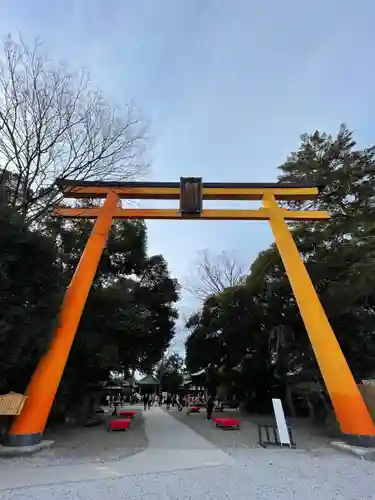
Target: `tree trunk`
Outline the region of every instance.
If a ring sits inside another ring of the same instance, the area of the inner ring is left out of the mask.
[[[296,412],[293,400],[293,388],[288,385],[286,385],[285,390],[285,397],[289,410],[290,414],[291,415],[289,416],[296,417]]]
[[[313,419],[315,414],[315,409],[311,401],[309,396],[305,396],[306,403],[308,408],[308,417],[309,419]]]

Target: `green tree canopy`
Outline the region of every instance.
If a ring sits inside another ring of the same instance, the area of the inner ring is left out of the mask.
[[[1,285],[0,304],[0,393],[11,391],[24,391],[37,361],[45,351],[56,323],[57,315],[63,295],[63,275],[62,268],[58,261],[57,249],[51,239],[37,232],[31,231],[17,214],[8,210],[0,209],[0,281]]]
[[[112,369],[127,373],[137,369],[144,372],[149,372],[159,360],[175,334],[175,321],[178,315],[174,305],[180,296],[178,282],[170,277],[166,262],[161,255],[147,256],[146,239],[146,226],[142,220],[115,222],[112,227],[79,327],[64,376],[61,391],[74,400],[80,400],[90,384],[106,379]],[[58,242],[65,268],[72,275],[92,226],[92,222],[79,220],[61,224],[61,220],[49,228]]]
[[[321,194],[315,201],[295,202],[301,208],[328,210],[331,216],[328,221],[292,223],[293,235],[342,348],[357,380],[372,374],[375,364],[374,293],[373,288],[374,277],[375,147],[361,149],[357,147],[352,133],[343,125],[335,137],[317,131],[310,135],[304,135],[299,150],[291,155],[280,168],[280,182],[314,181],[323,187]],[[187,323],[190,333],[186,343],[186,365],[194,371],[214,364],[218,369],[230,371],[238,365],[247,366],[248,387],[251,393],[258,379],[269,380],[269,386],[296,377],[308,380],[320,380],[320,374],[283,266],[274,244],[268,249],[261,252],[253,264],[245,283],[208,298],[199,312],[191,317]],[[279,339],[277,345],[278,355],[275,359],[275,334]]]
[[[179,287],[177,281],[170,277],[167,264],[161,255],[147,256],[146,227],[143,221],[124,221],[114,223],[101,259],[72,348],[56,402],[55,411],[60,413],[82,401],[91,386],[106,379],[112,370],[128,373],[133,370],[149,371],[155,366],[175,334],[175,323],[177,312],[174,306],[179,297]],[[3,208],[0,221],[0,242],[2,250],[0,257],[1,296],[2,314],[0,325],[1,360],[0,367],[0,391],[24,391],[34,368],[45,350],[57,321],[59,309],[63,295],[81,255],[92,227],[92,222],[79,220],[73,221],[49,221],[43,234],[38,230],[29,230],[22,216]]]
[[[170,356],[160,362],[157,371],[157,376],[161,383],[161,390],[170,393],[174,393],[178,391],[183,381],[183,366],[184,364],[183,359],[180,355],[176,353],[172,353]]]

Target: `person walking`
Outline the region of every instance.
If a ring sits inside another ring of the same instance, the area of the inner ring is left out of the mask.
[[[212,397],[209,397],[207,401],[206,408],[206,416],[207,420],[211,420],[212,419],[212,415],[214,407],[214,402]]]
[[[168,394],[166,398],[166,402],[167,410],[170,410],[171,400],[171,396]]]
[[[143,397],[144,411],[146,411],[148,406],[149,399],[149,395],[145,393]]]
[[[176,398],[177,409],[178,411],[182,411],[182,406],[181,401],[179,395],[177,395]]]

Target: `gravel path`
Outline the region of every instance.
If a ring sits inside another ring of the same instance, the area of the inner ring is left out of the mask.
[[[91,463],[123,459],[145,450],[148,445],[142,411],[137,406],[137,416],[132,420],[130,432],[108,432],[108,423],[114,416],[103,416],[105,423],[99,426],[91,427],[60,426],[52,430],[46,430],[45,439],[56,441],[51,449],[44,450],[32,456],[9,458],[4,457],[0,458],[0,467],[2,471],[7,467],[13,468],[18,467],[47,467],[70,464]]]
[[[213,422],[207,422],[204,409],[198,414],[187,415],[186,410],[179,412],[174,409],[170,410],[169,414],[182,423],[186,425],[216,446],[229,453],[239,450],[244,450],[260,448],[258,434],[257,423],[272,424],[272,418],[265,416],[252,416],[241,414],[237,411],[228,410],[213,415],[238,418],[242,424],[240,430],[223,430],[216,428]],[[329,448],[329,444],[332,439],[324,436],[318,428],[309,424],[304,419],[288,419],[292,426],[293,436],[298,449],[311,450],[325,448]]]
[[[353,457],[334,453],[322,456],[316,456],[310,452],[290,450],[256,450],[241,452],[236,458],[236,464],[232,466],[207,467],[198,469],[155,474],[130,476],[121,478],[69,483],[1,492],[1,500],[101,500],[105,498],[133,500],[173,499],[186,500],[222,500],[226,499],[245,500],[302,500],[375,500],[375,469],[374,464],[359,460]]]
[[[375,500],[375,464],[330,449],[316,448],[308,450],[300,449],[296,450],[252,447],[248,442],[256,425],[248,421],[250,433],[220,431],[197,415],[189,417],[155,408],[144,415],[146,436],[150,445],[147,450],[122,460],[108,460],[96,464],[92,460],[77,464],[77,455],[73,464],[53,467],[58,462],[53,462],[49,468],[5,470],[0,463],[0,487],[6,488],[0,492],[1,500],[100,500],[104,498],[134,500],[172,499],[187,500],[251,500],[255,499],[268,500]],[[224,452],[214,444],[213,440],[222,440],[220,445],[228,447]],[[121,445],[118,449],[123,451],[122,433],[115,433]],[[234,440],[245,443],[243,447],[233,446]],[[191,426],[199,424],[200,433],[193,431]],[[143,425],[143,419],[139,418],[140,429]],[[203,438],[202,433],[209,435],[210,439]]]

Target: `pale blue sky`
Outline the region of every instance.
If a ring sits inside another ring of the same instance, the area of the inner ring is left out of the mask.
[[[299,134],[318,128],[334,132],[342,120],[355,130],[359,143],[368,144],[374,140],[374,92],[375,4],[373,0],[317,0],[310,2],[299,0],[117,0],[48,1],[36,0],[7,0],[0,3],[0,35],[20,31],[27,39],[39,36],[44,41],[49,55],[57,60],[63,59],[74,66],[90,68],[94,79],[113,100],[121,104],[134,97],[151,122],[152,142],[152,180],[178,181],[180,176],[201,175],[205,181],[274,181],[277,176],[276,168],[299,143]],[[198,250],[207,248],[213,251],[234,250],[245,265],[250,265],[259,251],[271,244],[272,236],[266,223],[246,222],[189,222],[153,221],[148,223],[149,251],[163,253],[174,275],[183,281]],[[180,308],[186,313],[194,307],[194,302],[185,295]]]

